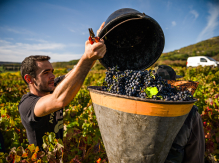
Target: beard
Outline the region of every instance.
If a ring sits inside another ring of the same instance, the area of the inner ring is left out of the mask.
[[[34,79],[34,84],[35,84],[39,92],[48,93],[49,93],[53,92],[55,88],[54,85],[54,80],[47,83],[46,82],[42,83],[43,82],[39,83],[35,80]],[[50,84],[53,84],[53,86],[48,85]]]

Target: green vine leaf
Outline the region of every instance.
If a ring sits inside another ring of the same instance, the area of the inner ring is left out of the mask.
[[[152,96],[157,95],[158,91],[159,92],[157,88],[158,87],[146,87],[148,88],[144,89],[145,92],[149,98],[152,98]]]

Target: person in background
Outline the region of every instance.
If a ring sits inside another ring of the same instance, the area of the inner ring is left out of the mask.
[[[85,78],[97,59],[101,58],[105,55],[106,51],[106,47],[103,40],[99,42],[92,44],[91,45],[88,39],[85,44],[85,51],[83,55],[77,64],[76,67],[66,74],[66,75],[56,78],[53,73],[54,69],[49,61],[50,57],[48,56],[30,56],[24,59],[22,63],[21,70],[21,75],[26,84],[28,85],[30,92],[22,96],[21,100],[18,107],[22,122],[26,130],[29,144],[34,144],[35,146],[39,146],[42,151],[42,146],[43,142],[42,138],[46,132],[54,132],[57,138],[63,139],[63,108],[71,102],[77,93],[80,89],[83,83]],[[98,34],[105,24],[103,23],[97,32]]]
[[[183,125],[175,138],[168,155],[165,161],[165,163],[204,163],[205,143],[203,124],[200,114],[198,112],[198,107],[194,105],[193,106],[186,119]],[[164,79],[171,80],[176,80],[176,78],[180,78],[183,76],[178,76],[174,70],[169,66],[165,65],[162,65],[155,67],[155,73],[156,73]]]

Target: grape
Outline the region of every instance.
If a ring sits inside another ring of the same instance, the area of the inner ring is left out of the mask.
[[[186,90],[184,91],[180,91],[175,88],[172,88],[170,84],[168,84],[167,80],[162,79],[162,77],[157,74],[156,74],[154,70],[143,70],[145,71],[130,70],[120,71],[118,66],[111,68],[109,68],[106,72],[105,82],[103,84],[103,91],[104,91],[116,94],[130,96],[136,97],[156,100],[173,101],[187,101],[194,100],[192,95],[190,91]],[[147,94],[145,90],[145,89],[149,87],[157,87],[158,93],[150,98]]]

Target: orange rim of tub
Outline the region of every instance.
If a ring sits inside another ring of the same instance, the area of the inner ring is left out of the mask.
[[[136,97],[132,97],[123,95],[119,95],[110,93],[104,91],[100,91],[101,87],[95,86],[89,86],[88,89],[89,89],[91,98],[93,103],[102,106],[116,110],[129,113],[144,115],[152,116],[167,117],[174,117],[181,116],[187,114],[188,114],[194,104],[197,100],[189,101],[181,101],[183,102],[177,101],[165,101],[161,100],[143,99]]]

